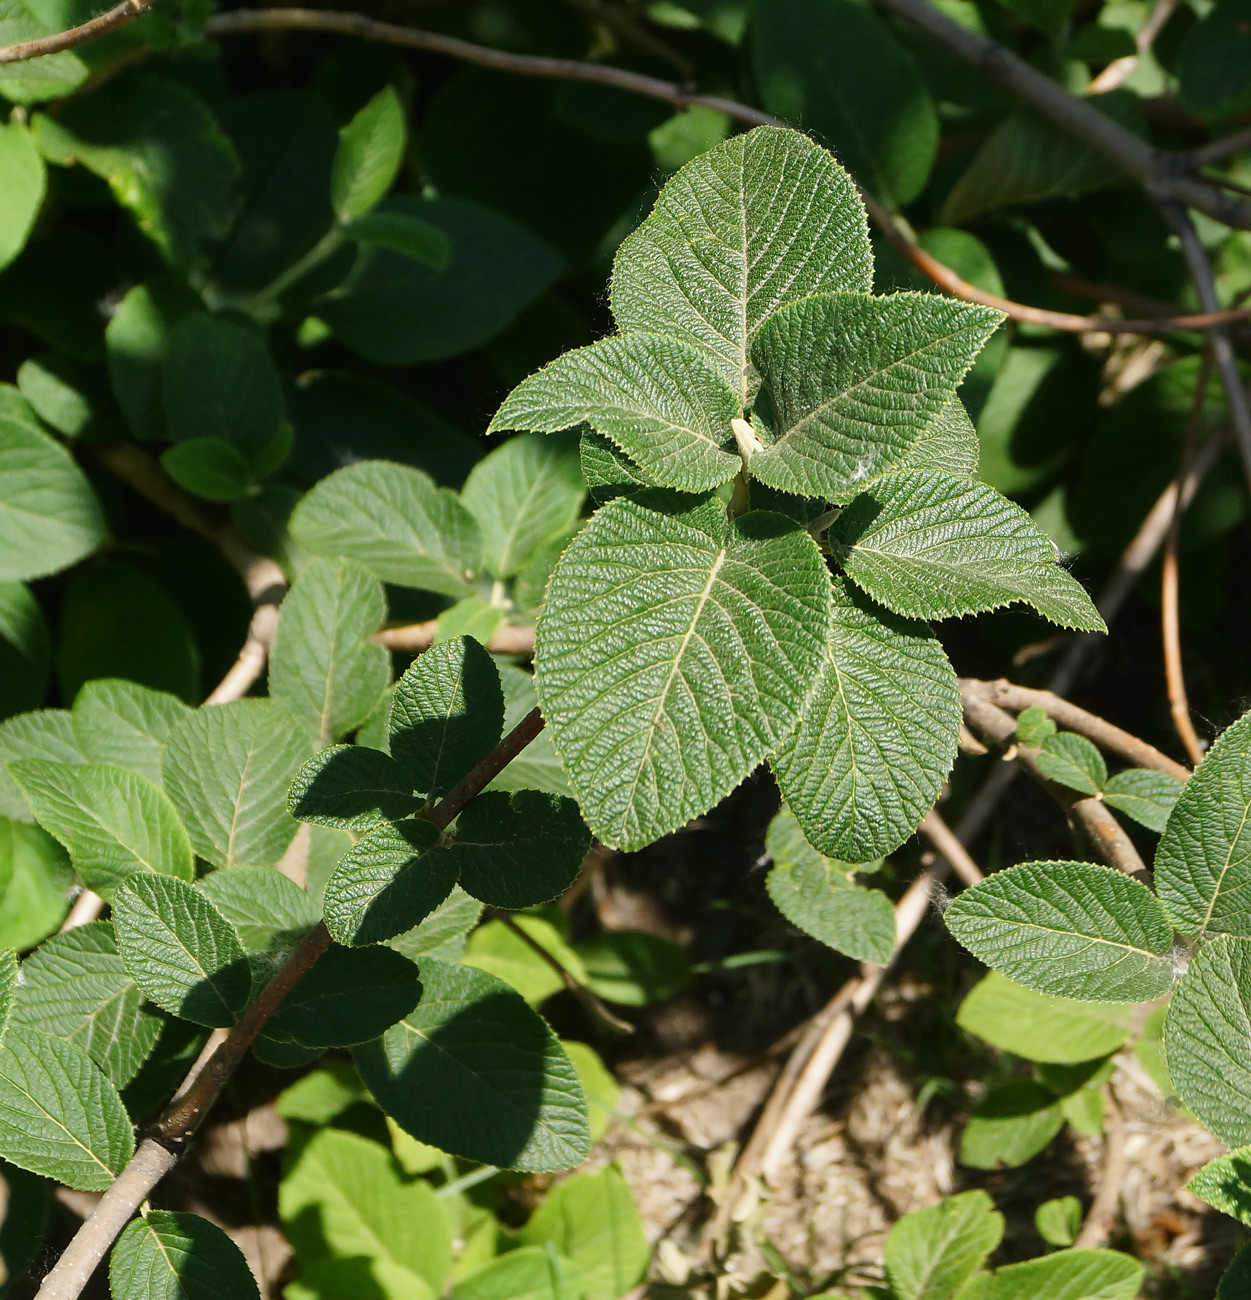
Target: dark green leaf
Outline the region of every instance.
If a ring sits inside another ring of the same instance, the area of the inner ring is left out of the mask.
[[[211,501],[222,503],[234,501],[246,495],[252,482],[251,468],[242,453],[220,437],[196,437],[166,449],[160,456],[161,464],[173,480],[187,491]]]
[[[636,491],[641,488],[660,486],[657,482],[637,466],[606,437],[588,429],[582,433],[580,441],[580,460],[582,472],[593,498],[597,504],[602,504],[616,496]]]
[[[489,788],[510,790],[537,789],[553,794],[572,795],[572,790],[553,746],[550,731],[546,728],[515,758],[491,784]],[[502,662],[498,665],[505,703],[504,733],[511,731],[538,703],[533,674],[514,665]]]
[[[344,233],[358,244],[390,251],[439,270],[446,266],[451,250],[450,241],[442,232],[427,222],[405,212],[372,212],[354,219],[345,226]]]
[[[1186,1185],[1185,1190],[1195,1196],[1199,1197],[1223,1213],[1230,1215],[1244,1224],[1251,1224],[1251,1147],[1243,1147],[1208,1162]]]
[[[1185,38],[1178,70],[1181,96],[1187,107],[1201,117],[1216,119],[1240,112],[1251,105],[1251,2],[1247,0],[1219,0]]]
[[[387,754],[359,745],[341,745],[322,750],[308,761],[295,777],[289,797],[290,812],[295,819],[323,825],[362,830],[382,820],[397,820],[416,812],[419,801],[413,793],[413,780],[398,763]]]
[[[0,582],[0,719],[27,710],[38,708],[43,700],[51,670],[51,649],[49,633],[38,603],[27,586],[18,582]]]
[[[110,1256],[109,1279],[113,1300],[254,1300],[260,1293],[242,1251],[221,1228],[196,1214],[150,1210],[131,1222],[118,1239]]]
[[[137,439],[148,442],[163,440],[167,435],[165,410],[162,395],[162,369],[169,352],[172,333],[180,320],[199,306],[198,300],[182,284],[171,279],[158,279],[132,289],[121,302],[110,320],[105,333],[108,367],[114,393]]]

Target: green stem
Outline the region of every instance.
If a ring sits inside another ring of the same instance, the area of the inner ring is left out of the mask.
[[[244,304],[243,309],[250,314],[262,311],[278,300],[286,291],[341,248],[347,239],[341,227],[335,225],[305,254],[282,272],[268,285],[259,291]]]

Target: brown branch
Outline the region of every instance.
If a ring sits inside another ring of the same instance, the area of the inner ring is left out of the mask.
[[[0,48],[0,65],[25,61],[69,50],[95,40],[128,24],[148,11],[154,0],[124,0],[120,4],[76,27],[44,37]]]
[[[444,830],[474,798],[543,730],[544,720],[537,705],[500,741],[498,745],[455,785],[435,808],[424,814],[425,819]]]
[[[384,629],[373,635],[372,640],[392,650],[411,653],[420,653],[433,645],[437,631],[437,619]],[[535,641],[535,628],[531,626],[504,626],[497,628],[486,648],[493,654],[528,656],[533,654]]]
[[[1097,1189],[1081,1229],[1073,1244],[1073,1249],[1096,1249],[1106,1245],[1115,1225],[1127,1163],[1125,1121],[1110,1084],[1102,1088],[1104,1139],[1103,1165]]]

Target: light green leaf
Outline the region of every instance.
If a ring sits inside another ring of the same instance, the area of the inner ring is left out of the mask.
[[[0,946],[21,951],[31,948],[57,930],[69,910],[71,894],[77,884],[66,854],[59,844],[39,827],[0,817]]]
[[[1005,1221],[986,1192],[979,1189],[944,1198],[938,1205],[907,1214],[894,1225],[887,1238],[884,1263],[895,1300],[950,1300],[1002,1241]]]
[[[488,788],[513,790],[536,789],[552,794],[572,795],[572,791],[552,742],[550,731],[546,728],[495,779]],[[504,733],[511,731],[538,703],[533,674],[512,664],[499,662],[498,666],[505,703]]]
[[[1024,510],[982,483],[925,472],[905,471],[883,476],[850,504],[831,529],[830,540],[836,557],[851,580],[893,611],[912,617],[941,618],[994,609],[1017,601],[1028,603],[1047,619],[1066,627],[1103,632],[1105,625],[1083,588],[1057,563],[1059,551]]]
[[[966,371],[1002,317],[991,310],[929,293],[901,293],[879,298],[861,293],[838,293],[806,298],[779,309],[763,324],[752,345],[751,356],[763,380],[753,419],[765,447],[751,461],[751,474],[765,484],[787,492],[839,502],[851,500],[861,484],[897,464],[926,428],[944,413]]]
[[[1201,948],[1178,983],[1167,1012],[1164,1043],[1169,1073],[1180,1098],[1223,1143],[1234,1149],[1251,1143],[1251,942],[1223,934]]]
[[[945,912],[946,923],[957,940],[982,961],[1014,981],[1045,994],[1099,1002],[1151,1001],[1167,992],[1174,980],[1170,952],[1173,930],[1161,905],[1147,887],[1114,869],[1084,862],[1030,862],[1000,871],[982,883],[962,892]]]
[[[1040,747],[1050,738],[1057,734],[1058,728],[1045,710],[1038,706],[1031,706],[1018,715],[1015,733],[1016,739],[1022,744],[1028,747]]]
[[[1251,1146],[1240,1148],[1208,1162],[1184,1187],[1187,1192],[1202,1199],[1215,1208],[1245,1224],[1251,1225]]]
[[[0,718],[38,707],[43,701],[51,670],[51,644],[48,628],[38,602],[27,585],[19,582],[0,582]]]
[[[111,1186],[134,1151],[132,1126],[116,1090],[81,1047],[35,1029],[15,1024],[9,1027],[0,1046],[0,1155],[14,1165],[84,1191],[104,1191]]]
[[[176,696],[121,679],[100,678],[86,683],[75,698],[72,713],[74,737],[89,762],[125,768],[160,786],[162,780],[161,762],[169,735],[175,725],[189,716],[192,710]]]
[[[447,236],[435,226],[409,213],[401,211],[375,211],[355,218],[344,226],[343,233],[358,244],[387,250],[439,270],[446,266],[451,252],[451,243]]]
[[[1070,1300],[1134,1300],[1139,1294],[1145,1270],[1140,1261],[1115,1251],[1082,1249],[1065,1251],[1001,1268],[990,1274],[984,1274],[974,1279],[961,1294],[960,1300]]]
[[[1083,1213],[1081,1201],[1075,1196],[1066,1196],[1045,1201],[1035,1212],[1035,1229],[1047,1244],[1057,1247],[1067,1247],[1073,1244],[1081,1228]]]
[[[1103,799],[1108,805],[1157,833],[1162,833],[1167,826],[1171,812],[1182,792],[1183,783],[1169,773],[1145,769],[1128,769],[1114,775],[1103,787]]]
[[[1013,1168],[1025,1163],[1044,1149],[1062,1128],[1064,1119],[1060,1104],[1052,1092],[1033,1080],[1017,1080],[991,1090],[976,1108],[962,1135],[958,1158],[962,1165],[983,1169]]]
[[[481,925],[470,935],[463,952],[463,964],[485,971],[503,981],[518,992],[530,1005],[537,1006],[564,987],[562,977],[531,945],[499,920],[491,920]],[[569,947],[561,933],[551,923],[540,916],[524,915],[513,918],[515,925],[582,983],[589,983],[590,978],[580,954]]]
[[[591,837],[572,799],[525,790],[510,794],[502,791],[482,793],[469,805],[456,821],[451,858],[458,870],[462,889],[490,906],[518,909],[545,902],[563,893],[578,876],[582,862],[591,847]]]
[[[500,981],[482,971],[426,958],[419,964],[425,993],[417,1009],[375,1042],[353,1050],[359,1072],[376,1100],[403,1128],[419,1140],[461,1156],[502,1167],[539,1171],[568,1168],[581,1162],[590,1148],[586,1104],[576,1072],[546,1023]]]
[[[344,467],[320,481],[295,509],[290,522],[292,539],[314,554],[343,557],[361,563],[383,581],[459,597],[469,593],[481,559],[481,543],[476,522],[451,490],[440,488],[422,471],[384,461],[366,461]]]
[[[770,898],[786,918],[804,932],[853,959],[881,964],[888,962],[895,946],[895,920],[893,903],[884,893],[859,886],[814,849],[808,856],[798,862],[775,865],[769,873],[766,884]]]
[[[551,1245],[575,1266],[585,1300],[617,1300],[642,1281],[652,1253],[628,1185],[615,1165],[594,1174],[575,1174],[550,1191],[521,1231],[521,1241],[528,1246]]]
[[[30,424],[0,412],[0,581],[27,580],[64,570],[93,552],[105,538],[106,525],[92,486],[64,447]]]
[[[371,211],[391,187],[402,163],[406,144],[404,108],[394,88],[388,85],[381,90],[358,112],[341,132],[331,174],[331,201],[340,222],[348,222]]]
[[[297,829],[286,810],[286,793],[309,749],[309,741],[277,701],[246,699],[198,709],[171,732],[163,762],[164,786],[184,819],[195,853],[218,867],[271,866],[281,858]]]
[[[614,1075],[609,1071],[596,1051],[588,1045],[577,1041],[562,1040],[562,1045],[574,1065],[588,1101],[591,1143],[598,1143],[612,1126],[620,1097],[620,1087]]]
[[[501,738],[504,708],[498,672],[487,651],[472,638],[464,637],[437,645],[418,657],[396,684],[388,725],[391,755],[405,768],[415,788],[435,798],[445,793],[495,747]]]
[[[413,780],[389,754],[360,745],[339,745],[324,749],[307,761],[294,778],[289,797],[290,814],[298,820],[329,826],[364,830],[380,821],[404,818],[416,811],[419,801],[413,793]]]
[[[252,1300],[259,1295],[257,1284],[239,1247],[222,1229],[197,1214],[151,1210],[130,1222],[117,1241],[110,1256],[109,1281],[113,1300],[222,1300]]]
[[[4,206],[0,208],[0,268],[7,266],[22,250],[42,204],[46,188],[46,168],[27,126],[23,122],[13,121],[0,126],[0,190],[5,196]]]
[[[202,892],[183,882],[166,877],[142,876],[130,880],[114,897],[112,914],[118,949],[131,976],[151,1001],[180,1018],[214,1027],[228,1027],[236,1021],[251,995],[252,979],[244,949],[234,929]]]
[[[125,879],[137,872],[163,873],[189,880],[194,879],[194,859],[188,835],[171,800],[152,781],[117,766],[70,764],[28,759],[11,764],[10,768],[41,825],[63,843],[80,878],[90,888],[107,896]]]
[[[636,491],[640,488],[660,486],[658,482],[636,465],[607,438],[593,430],[587,429],[580,435],[579,452],[581,468],[592,497],[597,504],[602,504],[616,496]]]
[[[618,446],[655,482],[692,493],[707,490],[733,478],[740,466],[730,422],[742,413],[742,399],[729,384],[718,361],[693,343],[662,333],[635,332],[609,338],[562,355],[514,389],[491,422],[490,430],[520,429],[550,433],[585,422]]]
[[[1091,741],[1074,733],[1059,732],[1046,738],[1037,759],[1038,770],[1050,780],[1089,796],[1099,795],[1107,781],[1107,768],[1101,753]]]
[[[850,863],[882,857],[904,843],[933,804],[954,762],[962,713],[954,671],[932,630],[877,608],[839,576],[832,583],[833,613],[825,661],[797,726],[772,760],[783,794],[810,842],[827,855]]]
[[[459,961],[463,955],[467,935],[477,925],[483,909],[481,904],[455,885],[445,900],[413,928],[388,941],[388,945],[414,961],[424,956],[432,956],[442,960]]]
[[[575,1300],[581,1293],[579,1273],[552,1248],[525,1246],[508,1252],[463,1279],[452,1292],[450,1300]]]
[[[960,1007],[956,1022],[962,1029],[1001,1049],[1034,1061],[1073,1064],[1108,1055],[1122,1045],[1129,1034],[1130,1006],[1122,1004],[1094,1004],[1051,997],[1029,990],[992,971],[974,986]]]
[[[241,868],[212,872],[198,882],[197,887],[211,902],[215,908],[235,929],[245,949],[250,952],[278,952],[284,956],[320,918],[317,906],[306,891],[280,872],[270,868]]]
[[[0,722],[0,814],[22,821],[33,822],[34,818],[26,799],[8,768],[13,762],[23,759],[39,759],[65,764],[79,764],[87,762],[75,735],[70,711],[62,709],[47,709],[18,715]]]
[[[708,349],[743,406],[757,387],[750,357],[750,341],[762,322],[782,304],[815,293],[870,290],[872,282],[872,259],[863,209],[850,178],[829,153],[796,132],[763,126],[708,150],[687,165],[665,185],[650,216],[619,246],[612,277],[612,308],[619,330],[672,334]]]
[[[269,669],[270,696],[279,700],[319,744],[335,740],[364,721],[376,706],[390,680],[390,655],[383,646],[368,641],[386,618],[386,599],[380,582],[361,566],[341,560],[316,559],[302,571],[284,600]]]
[[[44,943],[22,964],[22,982],[13,1012],[13,1022],[54,1035],[84,1049],[117,1088],[123,1086],[132,1078],[154,1047],[164,1019],[143,1006],[144,996],[119,956],[110,922],[96,921],[56,936]]]
[[[303,1076],[295,1083],[281,1092],[275,1102],[275,1110],[283,1119],[323,1128],[350,1106],[365,1099],[367,1095],[350,1061],[342,1058],[327,1058],[321,1067]]]
[[[903,456],[898,468],[935,472],[957,477],[976,477],[980,458],[980,445],[976,429],[959,397],[952,397],[936,416],[924,428]]]
[[[1212,932],[1251,936],[1251,777],[1251,713],[1244,714],[1218,738],[1177,799],[1154,859],[1157,894],[1181,933],[1201,937]]]
[[[519,572],[543,545],[568,533],[577,522],[586,493],[576,450],[571,443],[533,436],[514,437],[487,455],[470,471],[460,498],[477,521],[482,533],[484,566],[495,577],[508,578]]]
[[[504,618],[506,611],[501,605],[494,605],[480,596],[474,595],[462,599],[440,613],[436,621],[435,644],[458,639],[463,636],[468,636],[482,645],[487,646]]]
[[[691,962],[681,947],[662,936],[639,930],[612,930],[593,935],[577,944],[574,951],[579,965],[567,968],[577,972],[580,964],[585,970],[584,982],[598,997],[625,1006],[646,1006],[672,998],[691,982]],[[559,948],[556,954],[565,965],[565,959]],[[529,918],[522,918],[519,923],[529,926]]]
[[[88,66],[72,50],[66,50],[56,54],[0,66],[0,93],[15,104],[27,105],[61,97],[76,89],[88,76]],[[50,35],[58,29],[58,24],[46,21],[27,0],[0,0],[0,44],[10,45]]]
[[[731,521],[717,498],[691,502],[655,492],[606,504],[568,547],[552,577],[537,636],[536,675],[545,716],[588,825],[604,843],[633,850],[675,830],[731,792],[793,729],[823,660],[829,623],[829,581],[816,543],[796,523],[762,510]]]

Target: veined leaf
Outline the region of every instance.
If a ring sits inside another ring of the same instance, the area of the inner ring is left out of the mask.
[[[34,822],[34,816],[24,795],[8,768],[13,762],[23,759],[40,759],[65,764],[80,764],[88,761],[79,746],[74,731],[70,711],[62,709],[45,709],[19,715],[0,721],[0,814],[25,822]]]
[[[1158,848],[1155,861],[1156,885],[1161,900],[1180,932],[1201,937],[1212,932],[1251,937],[1251,767],[1251,712],[1242,716],[1220,736],[1179,795]]]
[[[291,514],[290,528],[293,539],[312,553],[357,561],[383,581],[459,597],[472,592],[472,579],[481,562],[481,540],[476,522],[452,491],[439,487],[423,471],[385,461],[362,461],[334,472],[317,483]]]
[[[656,480],[636,465],[607,438],[589,428],[581,434],[579,453],[582,472],[593,498],[597,504],[602,504],[616,496],[637,491],[641,488],[661,486]]]
[[[211,872],[197,883],[197,887],[232,926],[247,952],[276,952],[284,957],[319,919],[319,910],[310,895],[282,873],[271,868],[238,868]]]
[[[590,1145],[586,1104],[575,1069],[546,1023],[501,981],[483,971],[426,958],[419,965],[425,994],[415,1011],[379,1039],[354,1050],[353,1056],[364,1082],[383,1109],[416,1139],[467,1158],[503,1167],[538,1171],[568,1168],[584,1160]]]
[[[580,1293],[580,1273],[552,1247],[522,1246],[494,1259],[483,1267],[471,1273],[458,1284],[452,1293],[453,1300],[574,1300]]]
[[[954,761],[962,713],[955,675],[939,641],[927,627],[880,610],[839,576],[833,579],[833,615],[825,662],[797,727],[774,756],[773,765],[786,800],[809,841],[819,850],[842,861],[861,862],[884,856],[906,840],[935,801]]]
[[[388,945],[415,962],[426,955],[445,960],[460,960],[463,955],[467,935],[478,924],[483,906],[456,885],[446,898],[416,926],[388,941]]]
[[[70,901],[76,882],[68,857],[59,843],[39,827],[0,816],[0,944],[9,949],[25,950],[34,946],[58,929],[70,908]]]
[[[852,501],[831,529],[830,541],[838,560],[851,580],[891,610],[910,617],[942,618],[994,609],[1018,601],[1026,602],[1051,621],[1070,628],[1104,631],[1104,623],[1083,588],[1055,562],[1060,556],[1053,542],[1040,531],[1026,512],[983,483],[926,472],[906,471],[885,475]]]
[[[616,500],[603,507],[566,550],[550,581],[548,601],[538,629],[536,669],[540,701],[585,818],[604,843],[634,849],[678,828],[728,794],[793,729],[822,660],[829,623],[829,582],[816,543],[796,523],[762,510],[728,521],[722,502],[711,498],[691,504],[666,493],[650,493]]]
[[[961,1293],[960,1300],[1034,1300],[1045,1296],[1047,1300],[1132,1300],[1139,1295],[1145,1270],[1141,1262],[1117,1251],[1080,1249],[1062,1251],[1022,1263],[1010,1265],[974,1278]]]
[[[945,920],[955,938],[981,960],[1016,982],[1050,995],[1093,1001],[1122,1002],[1151,1001],[1169,990],[1174,977],[1169,955],[1174,933],[1162,906],[1144,885],[1111,868],[1081,862],[1039,862],[1014,866],[961,893],[946,911]]]
[[[26,758],[9,767],[41,825],[63,843],[78,874],[87,886],[107,896],[124,880],[136,872],[166,873],[187,880],[194,879],[194,860],[188,835],[171,800],[148,779],[119,767],[61,763]]]
[[[1157,833],[1163,833],[1173,810],[1184,784],[1168,773],[1145,769],[1128,769],[1114,775],[1103,787],[1104,803]]]
[[[14,993],[18,977],[18,965],[15,951],[11,949],[0,951],[0,1040],[9,1021],[14,999]]]
[[[945,412],[963,376],[1002,317],[989,309],[932,294],[904,292],[879,298],[863,293],[822,294],[783,306],[764,322],[752,345],[751,356],[763,380],[754,420],[765,447],[751,461],[751,474],[765,484],[795,494],[845,503],[862,483],[898,463],[924,430]]]
[[[166,742],[173,727],[193,712],[181,699],[167,692],[155,690],[131,681],[105,678],[88,681],[75,697],[72,713],[73,734],[89,762],[125,768],[159,785],[162,781],[161,762]]]
[[[413,791],[413,780],[391,755],[360,745],[338,745],[321,751],[305,763],[294,779],[289,796],[290,813],[298,820],[323,825],[361,830],[383,820],[397,820],[416,812],[419,802]]]
[[[331,201],[339,220],[346,222],[368,213],[386,194],[395,180],[402,162],[406,143],[404,108],[394,88],[388,85],[376,94],[341,131],[331,175]]]
[[[491,422],[490,430],[520,429],[550,433],[585,422],[618,446],[659,484],[690,492],[705,491],[733,478],[740,466],[730,422],[742,413],[742,403],[717,361],[691,342],[662,333],[636,332],[613,337],[562,355],[514,389]]]
[[[894,1225],[887,1238],[884,1259],[887,1277],[896,1300],[950,1300],[999,1244],[1004,1234],[1004,1220],[986,1191],[979,1189],[944,1198],[941,1204],[907,1214]]]
[[[1038,770],[1049,779],[1088,796],[1099,795],[1108,778],[1106,765],[1101,753],[1091,741],[1074,733],[1060,732],[1046,738],[1037,759]]]
[[[1208,1162],[1186,1185],[1185,1191],[1201,1198],[1213,1207],[1245,1224],[1251,1224],[1251,1147],[1243,1147]]]
[[[115,1244],[110,1257],[109,1280],[113,1300],[217,1300],[228,1295],[231,1300],[254,1300],[260,1292],[240,1247],[220,1228],[197,1214],[151,1210],[130,1222]]]
[[[991,1090],[975,1109],[962,1135],[958,1157],[959,1164],[982,1169],[1013,1168],[1026,1163],[1046,1147],[1064,1125],[1064,1115],[1055,1094],[1034,1080],[1018,1079]]]
[[[953,397],[925,427],[904,454],[897,468],[935,472],[957,477],[976,477],[979,465],[980,445],[976,429],[959,397]]]

